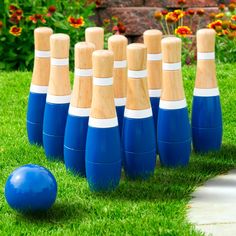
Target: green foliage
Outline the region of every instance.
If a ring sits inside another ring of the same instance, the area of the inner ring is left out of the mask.
[[[218,36],[216,39],[216,58],[217,62],[222,63],[235,63],[236,61],[236,38],[232,39],[231,40],[224,36]]]
[[[9,0],[5,2],[5,6],[0,3],[0,19],[3,23],[3,29],[0,28],[0,69],[7,70],[32,70],[34,54],[34,45],[33,32],[36,27],[43,26],[51,27],[55,33],[64,33],[69,34],[71,39],[70,56],[71,60],[69,64],[73,65],[74,46],[76,42],[84,40],[84,29],[95,24],[89,19],[94,13],[95,4],[87,4],[86,0],[77,1],[77,0],[64,1],[52,0],[47,1],[45,0],[35,0],[29,1],[19,0],[14,2]],[[22,17],[20,18],[19,22],[12,23],[11,20],[13,13],[9,11],[9,6],[12,5],[23,11]],[[68,21],[69,16],[76,18],[83,17],[85,24],[77,28],[72,27]],[[10,28],[15,25],[22,28],[21,35],[17,37],[9,33]],[[34,16],[34,14],[40,14],[45,22],[44,24],[41,20],[37,20],[37,23],[33,23],[33,21],[29,19],[30,16]],[[49,6],[55,6],[57,10],[53,13],[49,12]]]
[[[30,145],[27,140],[26,129],[26,114],[27,100],[32,73],[28,72],[0,72],[0,93],[1,101],[0,112],[1,116],[0,123],[0,223],[0,235],[63,235],[136,235],[193,236],[202,234],[194,230],[193,226],[188,223],[186,217],[187,205],[195,188],[214,176],[222,174],[235,167],[236,163],[236,122],[235,118],[236,102],[236,64],[223,64],[217,66],[217,74],[221,96],[223,119],[223,147],[219,152],[202,155],[192,152],[189,166],[185,168],[162,168],[158,162],[154,176],[146,181],[129,181],[122,176],[121,184],[113,193],[97,194],[90,192],[85,178],[75,177],[66,171],[63,163],[47,161],[43,148]],[[21,215],[10,209],[4,198],[4,187],[8,176],[14,169],[28,163],[32,163],[42,165],[51,170],[58,182],[58,194],[56,202],[52,209],[41,215]],[[191,106],[195,75],[195,66],[183,67],[183,78],[189,110],[191,110]]]

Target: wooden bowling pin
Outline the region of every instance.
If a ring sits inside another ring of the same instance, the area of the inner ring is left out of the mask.
[[[184,166],[188,164],[191,150],[191,138],[190,125],[188,115],[187,105],[184,92],[181,70],[181,39],[174,37],[167,37],[169,38],[162,39],[163,69],[162,92],[159,106],[158,125],[157,129],[158,133],[157,137],[158,141],[158,147],[161,164],[164,166],[176,167],[174,166]]]
[[[121,172],[121,156],[120,137],[117,117],[115,108],[113,86],[113,78],[112,80],[113,71],[114,57],[112,52],[107,50],[98,50],[93,53],[92,59],[93,65],[93,92],[90,117],[89,116],[89,121],[86,144],[86,156],[85,160],[86,172],[86,176],[91,190],[96,191],[107,191],[115,188],[119,183]]]
[[[43,142],[46,155],[48,159],[63,160],[64,135],[66,122],[70,100],[71,88],[70,90],[69,69],[69,49],[70,39],[68,35],[64,34],[53,34],[50,38],[51,54],[51,58],[50,77],[48,91],[46,101],[44,117],[43,132]]]
[[[77,174],[81,176],[85,176],[85,149],[87,133],[88,124],[88,120],[90,112],[91,103],[92,97],[92,54],[95,49],[94,44],[86,42],[80,42],[75,45],[75,61],[74,84],[71,99],[67,120],[65,132],[64,145],[64,159],[67,170],[71,171],[75,174]]]
[[[196,152],[206,152],[210,151],[219,150],[221,146],[222,140],[222,116],[220,100],[219,91],[217,84],[216,76],[215,61],[215,31],[212,29],[202,29],[197,32],[197,71],[194,92],[192,111],[192,127],[193,147]]]
[[[88,27],[87,29],[86,27],[85,34],[85,41],[88,42],[93,43],[95,46],[95,50],[102,50],[104,47],[104,29],[100,27]]]
[[[158,30],[154,29],[150,29],[152,30],[146,30],[143,35],[144,43],[146,45],[147,49],[147,77],[149,93],[150,100],[152,109],[156,134],[157,136],[157,125],[159,106],[161,92],[162,82],[162,59],[161,46],[162,32]]]
[[[43,141],[42,135],[43,125],[44,110],[46,101],[46,96],[47,92],[50,73],[50,37],[53,32],[51,28],[45,27],[39,27],[34,30],[35,50],[35,55],[33,73],[30,89],[30,92],[28,101],[27,120],[27,127],[28,139],[31,144],[35,144],[42,145]]]
[[[147,82],[147,73],[146,69],[147,55],[147,49],[145,44],[129,44],[127,48],[128,70],[127,93],[127,101],[124,115],[123,132],[123,136],[122,141],[124,153],[124,167],[126,175],[131,179],[140,178],[144,179],[147,178],[154,173],[156,161],[156,145],[154,124],[148,91]]]
[[[121,35],[112,35],[108,40],[108,46],[109,50],[113,51],[114,55],[114,65],[113,76],[115,103],[118,120],[120,132],[120,135],[122,132],[123,124],[124,112],[126,100],[126,94],[127,72],[127,61],[126,50],[128,42],[127,38],[125,36]]]

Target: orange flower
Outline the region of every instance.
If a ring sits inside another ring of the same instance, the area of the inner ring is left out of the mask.
[[[186,0],[178,0],[178,4],[182,6],[186,4]]]
[[[178,18],[176,14],[173,13],[175,12],[169,12],[165,17],[166,22],[170,24],[178,21]]]
[[[3,23],[4,22],[0,21],[0,31],[3,27]]]
[[[75,18],[71,16],[69,16],[68,19],[69,24],[73,27],[76,28],[80,28],[78,27],[84,26],[85,22],[83,17],[82,16],[78,18]]]
[[[126,32],[126,28],[124,24],[122,22],[118,22],[117,26],[118,26],[119,33],[124,34]]]
[[[110,24],[110,19],[106,18],[103,20],[103,24],[108,25],[106,24]]]
[[[230,22],[226,20],[224,21],[222,21],[222,28],[224,29],[228,29],[230,25]]]
[[[220,20],[218,20],[213,22],[209,24],[208,23],[208,28],[215,29],[216,29],[217,26],[221,26],[222,28],[222,21]]]
[[[230,29],[234,31],[236,30],[236,24],[232,24],[231,22],[230,27]]]
[[[194,16],[195,12],[193,9],[188,9],[186,13],[186,14],[190,16]]]
[[[224,11],[225,9],[225,4],[219,4],[219,8],[218,6],[219,10]]]
[[[204,9],[198,9],[197,11],[197,15],[201,17],[202,16],[203,16],[205,12]]]
[[[234,11],[236,7],[236,3],[231,3],[231,5],[230,3],[228,7],[229,11],[234,12]]]
[[[236,39],[236,34],[233,32],[229,32],[228,35],[228,39],[233,40],[234,40],[235,37]]]
[[[209,13],[211,14],[209,15],[211,19],[215,19],[216,13],[212,12],[213,13]]]
[[[236,21],[236,15],[233,15],[231,18],[232,21]]]
[[[215,17],[216,19],[220,19],[224,17],[224,13],[218,13],[220,14],[216,14]]]
[[[21,27],[13,26],[12,26],[9,31],[9,33],[17,37],[21,35],[22,29]]]
[[[154,18],[158,21],[162,20],[162,13],[158,11],[157,10],[154,14]]]
[[[186,37],[187,35],[191,35],[192,33],[191,29],[189,27],[185,26],[180,26],[176,29],[175,30],[175,34],[178,35],[182,37]]]

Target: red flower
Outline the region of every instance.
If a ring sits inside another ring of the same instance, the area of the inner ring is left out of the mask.
[[[16,15],[16,13],[14,13],[10,16],[9,21],[13,24],[18,24],[20,20],[19,16]]]
[[[233,15],[231,18],[232,21],[236,21],[236,15]]]
[[[40,22],[44,24],[45,22],[46,24],[46,21],[43,16],[42,14],[36,14],[29,16],[29,20],[33,22],[35,25],[36,23],[42,21]]]
[[[48,12],[52,14],[55,13],[56,9],[57,8],[53,5],[51,5],[50,7],[49,5]]]
[[[164,16],[168,14],[168,10],[165,9],[161,11],[162,15]]]
[[[180,26],[176,29],[175,30],[175,34],[176,34],[182,37],[186,37],[187,35],[191,35],[192,33],[191,29],[189,27],[185,26]]]
[[[195,12],[193,9],[188,9],[186,12],[186,14],[190,16],[194,16]]]
[[[12,12],[14,12],[18,9],[15,5],[11,4],[9,7],[9,11]]]
[[[213,22],[209,24],[208,23],[208,28],[215,29],[220,26],[221,28],[222,26],[222,21],[220,20],[218,20]]]
[[[201,17],[202,16],[203,16],[205,12],[204,9],[198,9],[197,11],[197,15]]]
[[[178,4],[182,6],[186,4],[186,0],[178,0]]]
[[[80,28],[78,27],[84,26],[85,22],[83,17],[82,16],[78,18],[75,18],[71,16],[69,16],[68,19],[69,24],[73,27],[76,28]]]
[[[219,4],[219,8],[218,6],[219,10],[224,11],[225,9],[225,4]]]
[[[124,34],[126,32],[126,28],[124,24],[122,22],[118,22],[117,26],[118,26],[119,33]]]
[[[3,27],[3,23],[4,22],[0,21],[0,31]]]
[[[236,24],[232,24],[231,22],[230,27],[230,29],[234,31],[236,30]]]
[[[9,33],[17,37],[21,35],[22,29],[21,27],[13,26],[12,26],[9,31]]]

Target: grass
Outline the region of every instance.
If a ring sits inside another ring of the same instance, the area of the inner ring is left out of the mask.
[[[90,192],[85,179],[74,176],[66,172],[63,163],[46,161],[43,149],[38,147],[29,145],[26,133],[26,114],[27,100],[31,77],[31,72],[24,72],[0,73],[0,95],[1,99],[0,108],[0,215],[0,235],[122,235],[188,235],[200,235],[186,219],[186,212],[191,194],[197,186],[201,185],[208,179],[216,175],[224,173],[236,166],[236,121],[235,117],[236,105],[236,64],[218,65],[218,76],[223,113],[224,127],[223,145],[220,152],[203,155],[192,153],[190,163],[187,168],[169,169],[160,167],[158,162],[155,174],[148,182],[132,182],[122,178],[119,188],[111,193],[98,194]],[[44,214],[34,216],[30,215],[25,216],[17,213],[10,209],[5,200],[4,193],[4,185],[9,174],[16,168],[27,163],[32,163],[42,165],[50,169],[57,179],[58,185],[58,195],[56,203],[51,210]],[[190,110],[194,83],[195,67],[184,67],[183,75],[187,100]]]

